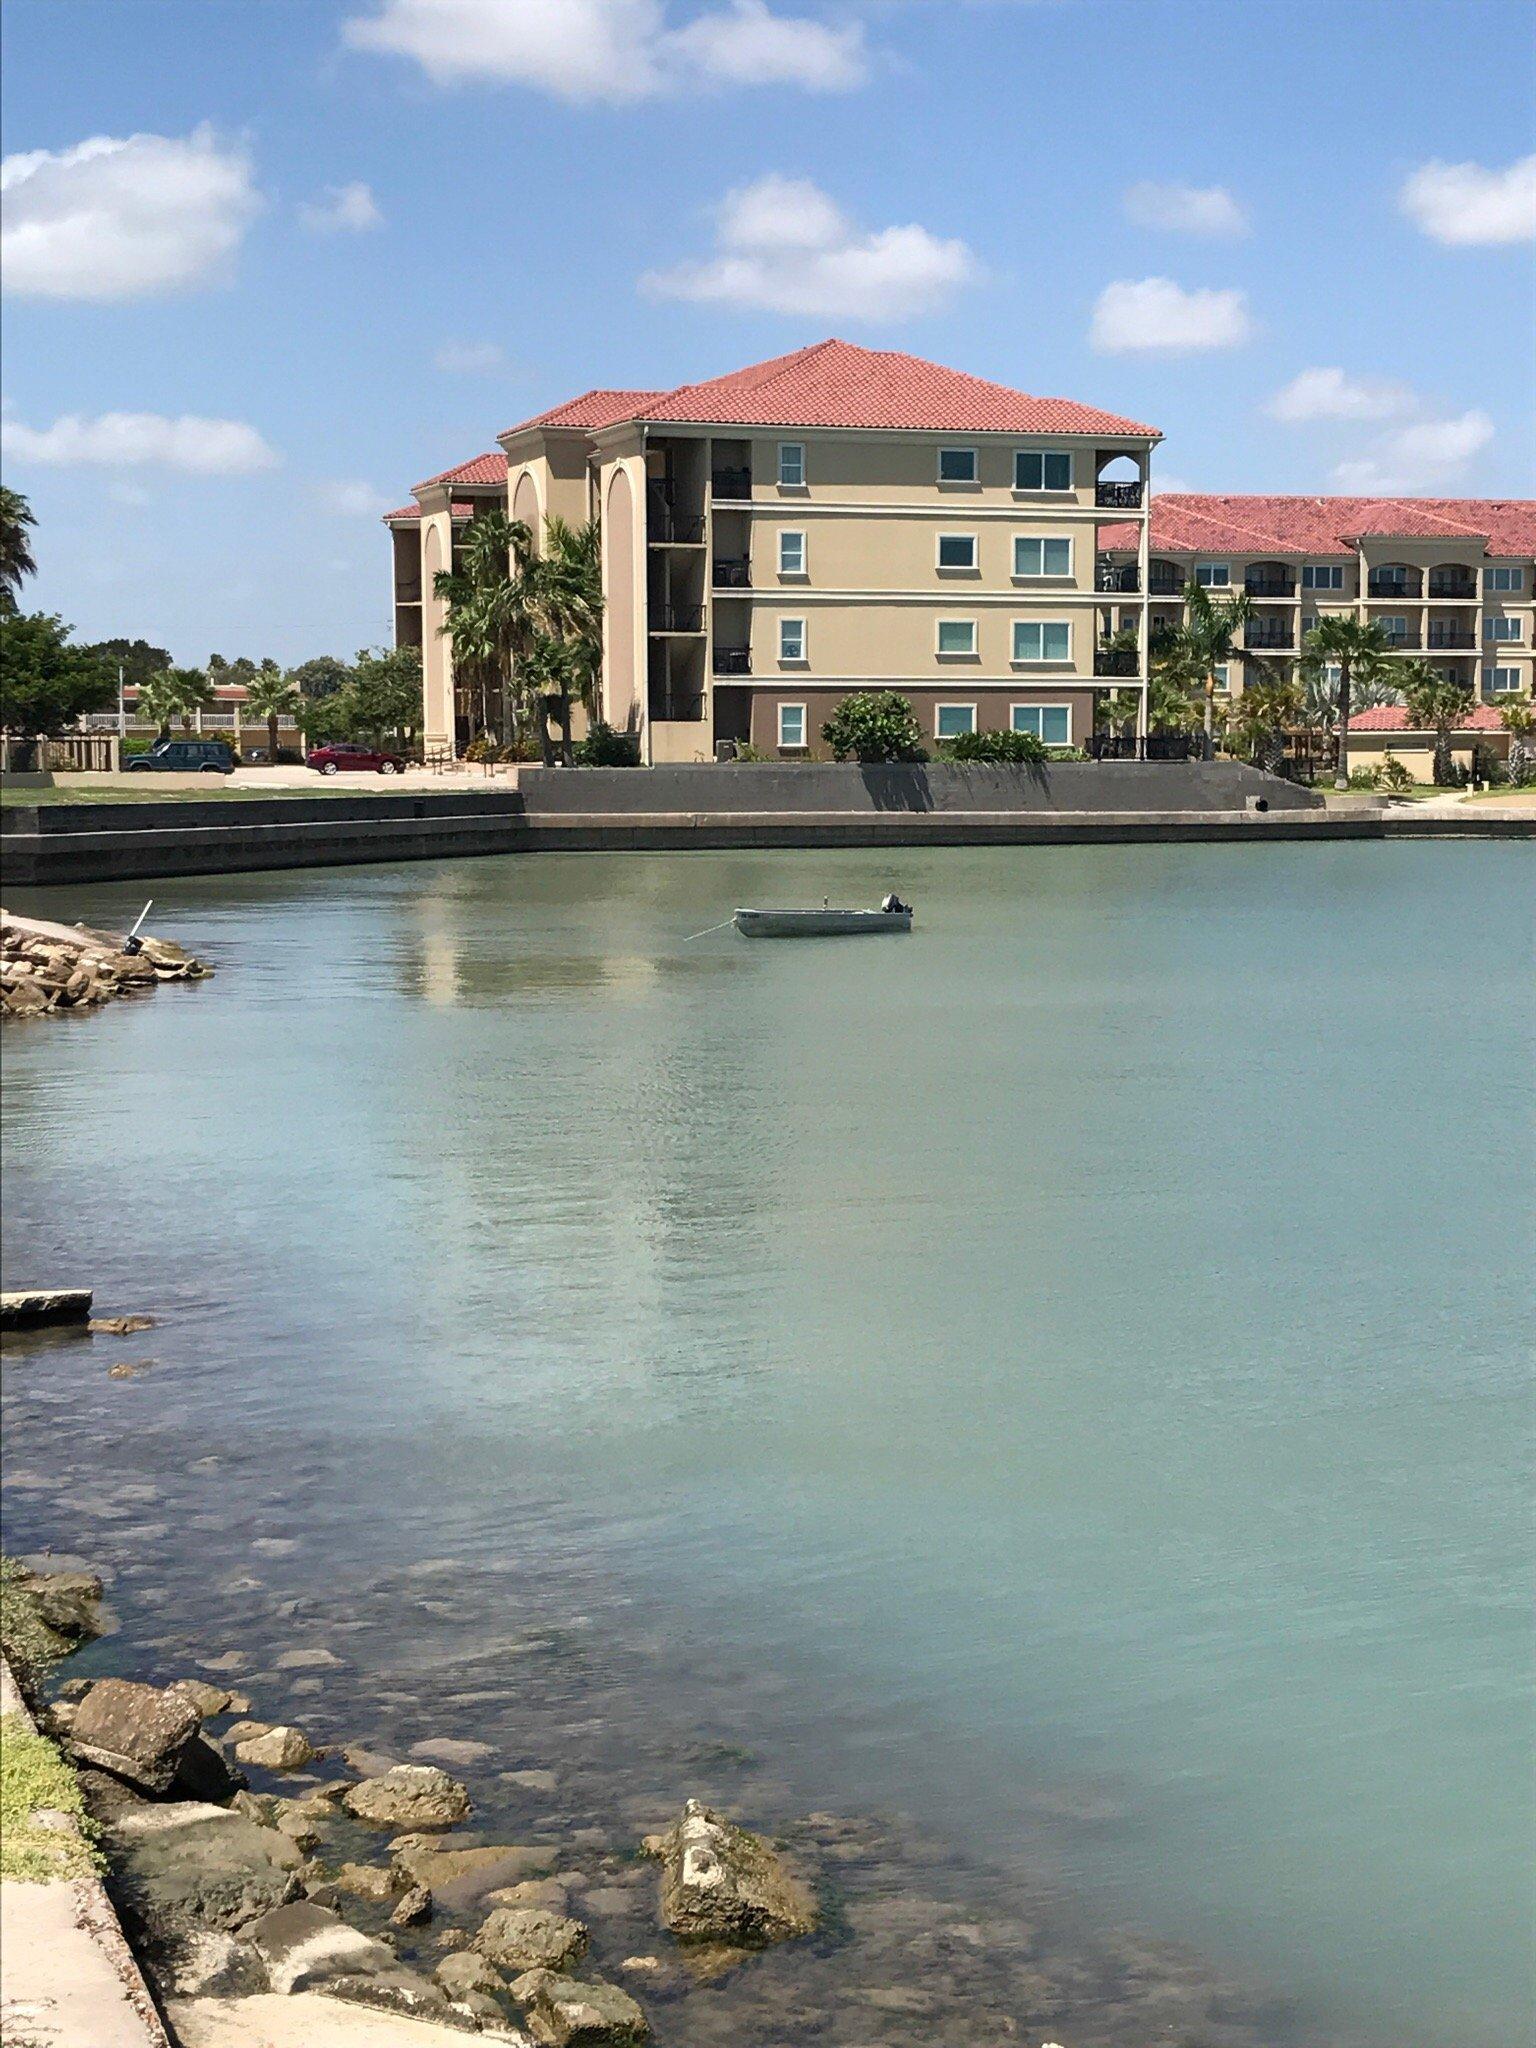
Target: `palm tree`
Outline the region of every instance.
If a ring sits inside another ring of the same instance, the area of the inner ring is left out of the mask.
[[[280,718],[287,717],[298,719],[303,708],[302,694],[286,672],[270,659],[264,659],[246,685],[247,708],[258,719],[266,722],[268,739],[267,759],[270,764],[275,764],[278,756]]]
[[[1522,787],[1536,770],[1536,745],[1531,744],[1536,737],[1536,707],[1528,694],[1501,698],[1496,709],[1501,723],[1511,736],[1508,761],[1511,784]]]
[[[1418,729],[1435,732],[1432,776],[1437,787],[1451,787],[1455,777],[1451,735],[1464,725],[1475,701],[1472,684],[1442,671],[1420,658],[1403,664],[1398,677],[1411,720]]]
[[[198,669],[171,667],[152,676],[140,686],[137,703],[139,715],[158,727],[157,737],[162,740],[169,737],[173,718],[180,717],[184,730],[189,730],[196,712],[206,709],[215,701],[215,692],[204,672]]]
[[[1203,694],[1204,759],[1214,759],[1216,671],[1236,659],[1238,630],[1253,614],[1253,602],[1244,591],[1215,600],[1206,588],[1191,578],[1184,591],[1185,616],[1164,639],[1164,662],[1170,677],[1180,677],[1182,687],[1192,685]]]
[[[497,510],[480,513],[466,528],[453,569],[436,572],[433,589],[447,608],[441,632],[452,639],[455,668],[467,668],[478,682],[482,733],[491,730],[491,685],[497,689],[503,741],[511,741],[516,692],[515,665],[531,639],[527,579],[533,556],[533,537],[527,525]]]
[[[13,616],[17,610],[17,598],[23,578],[36,574],[36,563],[31,551],[29,531],[37,522],[28,502],[22,494],[8,487],[0,487],[0,613]]]
[[[1348,733],[1353,691],[1358,683],[1374,691],[1385,690],[1389,698],[1392,693],[1390,650],[1392,645],[1383,628],[1373,621],[1366,622],[1346,613],[1328,614],[1304,637],[1305,666],[1313,662],[1324,675],[1328,664],[1336,664],[1339,674],[1336,704],[1338,739],[1335,789],[1348,790]]]
[[[541,651],[537,661],[558,715],[562,763],[568,767],[573,764],[572,698],[581,702],[589,717],[596,715],[602,654],[602,608],[600,535],[595,521],[575,527],[556,515],[546,519],[546,549],[527,571],[529,613],[539,635],[551,645]]]
[[[1245,753],[1255,766],[1272,774],[1280,774],[1285,758],[1285,731],[1299,722],[1304,707],[1301,686],[1285,668],[1276,666],[1250,676],[1228,715],[1225,738],[1229,749]]]

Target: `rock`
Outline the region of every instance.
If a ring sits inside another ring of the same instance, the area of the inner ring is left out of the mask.
[[[101,1579],[91,1573],[63,1571],[34,1575],[27,1583],[42,1620],[57,1633],[76,1641],[93,1638],[101,1634],[100,1605],[104,1591]]]
[[[630,2048],[649,2039],[649,2027],[643,2012],[631,1996],[618,1987],[601,1982],[585,1983],[539,1969],[520,1976],[510,1988],[524,2008],[531,2033],[546,2048]]]
[[[354,1817],[374,1825],[437,1830],[451,1827],[468,1816],[470,1804],[466,1788],[436,1766],[401,1764],[348,1790],[341,1802]]]
[[[230,1802],[232,1809],[260,1826],[269,1827],[274,1826],[278,1801],[271,1795],[257,1794],[242,1788]]]
[[[336,1873],[334,1881],[339,1888],[356,1896],[378,1903],[386,1902],[402,1890],[402,1883],[391,1869],[348,1861]]]
[[[496,1908],[473,1937],[472,1948],[498,1966],[516,1972],[538,1969],[562,1971],[585,1953],[588,1935],[581,1922],[541,1908]]]
[[[391,1845],[394,1866],[407,1882],[429,1884],[441,1903],[450,1908],[465,1908],[496,1892],[496,1903],[504,1903],[499,1894],[509,1879],[516,1881],[549,1870],[556,1852],[545,1848],[492,1845],[453,1850],[433,1848],[430,1838],[406,1838]],[[563,1907],[563,1892],[558,1902]]]
[[[418,1741],[411,1746],[409,1754],[414,1758],[445,1764],[467,1765],[476,1763],[494,1754],[491,1745],[479,1741],[443,1738]]]
[[[271,1727],[261,1734],[247,1737],[236,1742],[235,1753],[240,1762],[275,1770],[285,1770],[299,1768],[313,1760],[315,1752],[302,1732],[290,1726],[280,1725]]]
[[[120,1336],[138,1333],[156,1326],[156,1317],[146,1314],[129,1314],[118,1316],[89,1319],[88,1328],[91,1333]]]
[[[810,1891],[791,1874],[775,1850],[755,1835],[690,1798],[680,1819],[663,1835],[646,1838],[645,1851],[662,1863],[661,1906],[663,1922],[679,1941],[704,1941],[751,1948],[809,1933],[817,1924],[817,1907]]]
[[[505,1988],[506,1980],[488,1961],[477,1953],[467,1950],[449,1954],[437,1963],[432,1973],[451,1998],[461,1998],[472,1991],[490,1995]]]
[[[233,1705],[232,1695],[228,1691],[195,1678],[184,1678],[174,1681],[168,1690],[186,1697],[203,1720],[225,1712]]]
[[[58,1688],[58,1699],[65,1702],[78,1703],[89,1690],[93,1681],[84,1678],[72,1677],[63,1681]]]
[[[244,1773],[231,1764],[222,1744],[214,1738],[196,1732],[179,1757],[171,1791],[173,1797],[223,1805],[230,1803],[248,1785]]]
[[[130,1915],[153,1932],[182,1930],[188,1921],[236,1932],[297,1894],[301,1851],[283,1835],[220,1806],[188,1802],[169,1805],[135,1804],[120,1810],[103,1827],[119,1889]]]
[[[69,1323],[85,1323],[89,1318],[93,1291],[86,1289],[54,1289],[50,1290],[6,1291],[0,1294],[0,1329],[26,1328]],[[48,997],[43,994],[35,1004],[29,992],[26,1006],[42,1008],[48,1005]],[[8,997],[26,992],[19,985],[7,989]]]
[[[273,1825],[306,1852],[317,1847],[322,1839],[313,1817],[301,1805],[291,1802],[281,1802],[282,1809],[274,1815]]]
[[[272,1724],[250,1719],[242,1719],[234,1722],[224,1731],[223,1740],[237,1746],[241,1742],[269,1732]]]
[[[483,1901],[487,1906],[534,1907],[564,1915],[568,1906],[568,1887],[562,1879],[552,1877],[522,1882],[484,1892]]]
[[[221,1930],[192,1928],[182,1937],[150,1953],[149,1961],[160,1988],[170,1996],[230,1998],[259,1994],[267,1988],[267,1973],[261,1957],[252,1946]]]
[[[295,1648],[283,1653],[276,1660],[275,1669],[285,1671],[340,1667],[342,1659],[328,1649],[321,1646]]]
[[[198,1729],[198,1713],[183,1696],[131,1681],[110,1678],[96,1681],[79,1705],[70,1741],[76,1756],[154,1794],[170,1790],[182,1754]]]
[[[433,1916],[433,1895],[430,1889],[422,1884],[410,1888],[399,1900],[390,1916],[390,1925],[408,1927],[423,1924]]]
[[[394,1955],[386,1946],[346,1925],[337,1914],[308,1901],[280,1907],[263,1915],[249,1929],[250,1938],[264,1960],[272,1989],[287,1995],[330,1982],[333,1978],[392,1971],[396,1966]]]
[[[553,1795],[558,1789],[558,1777],[554,1771],[545,1769],[528,1769],[500,1773],[500,1782],[544,1795]]]
[[[620,1966],[623,1971],[639,1975],[654,1975],[660,1972],[662,1968],[661,1960],[655,1955],[631,1955],[623,1959]]]

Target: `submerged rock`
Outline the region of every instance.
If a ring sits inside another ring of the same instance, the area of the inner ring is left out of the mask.
[[[499,1895],[510,1879],[515,1883],[547,1873],[556,1858],[553,1849],[507,1845],[489,1845],[455,1849],[438,1848],[431,1837],[414,1836],[399,1839],[390,1845],[393,1865],[406,1882],[428,1884],[446,1905],[466,1907],[494,1892],[498,1903],[506,1903]],[[526,1901],[519,1899],[509,1903],[549,1904],[545,1899]]]
[[[463,1950],[446,1956],[436,1964],[433,1974],[450,1997],[457,1999],[473,1992],[491,1995],[506,1988],[506,1980],[484,1957],[470,1950]]]
[[[189,1802],[170,1805],[130,1805],[115,1814],[105,1827],[106,1843],[117,1886],[131,1914],[152,1931],[180,1933],[188,1922],[236,1931],[297,1895],[302,1852],[287,1837],[224,1807]]]
[[[393,1971],[397,1966],[392,1950],[349,1926],[335,1913],[310,1901],[283,1906],[260,1917],[250,1929],[250,1938],[264,1960],[272,1989],[287,1995],[329,1983],[333,1978]]]
[[[296,1728],[284,1725],[266,1728],[262,1733],[245,1737],[236,1742],[235,1753],[241,1762],[273,1770],[284,1770],[300,1768],[314,1759],[315,1753],[306,1736]]]
[[[184,1696],[131,1681],[110,1678],[96,1681],[79,1704],[71,1731],[71,1746],[77,1756],[153,1794],[169,1791],[182,1756],[199,1726],[198,1712]]]
[[[355,1896],[377,1903],[387,1902],[402,1890],[402,1882],[389,1868],[349,1862],[342,1865],[336,1873],[334,1881],[339,1888]]]
[[[616,1986],[601,1982],[586,1983],[540,1969],[519,1977],[512,1986],[513,1995],[524,2005],[528,2026],[536,2041],[548,2048],[627,2048],[648,2040],[650,2029],[643,2010],[629,1994]]]
[[[40,1616],[44,1623],[58,1634],[76,1642],[94,1638],[102,1633],[100,1610],[104,1586],[98,1576],[85,1572],[61,1571],[34,1575],[28,1583]]]
[[[168,1690],[187,1698],[202,1719],[223,1713],[233,1705],[233,1696],[226,1690],[195,1678],[184,1678],[174,1681]]]
[[[475,1936],[472,1945],[477,1952],[500,1967],[519,1973],[534,1969],[562,1971],[585,1954],[588,1938],[586,1926],[574,1919],[539,1908],[500,1908],[494,1909]]]
[[[348,1790],[341,1802],[355,1818],[374,1825],[403,1827],[418,1830],[443,1830],[466,1818],[471,1809],[466,1787],[436,1766],[401,1764]]]
[[[736,1947],[756,1947],[805,1934],[816,1927],[819,1915],[813,1895],[789,1870],[778,1853],[759,1837],[690,1798],[680,1819],[662,1835],[646,1837],[645,1850],[662,1864],[661,1907],[663,1922],[679,1941],[720,1943]]]

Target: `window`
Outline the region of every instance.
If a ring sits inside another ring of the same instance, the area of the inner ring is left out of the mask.
[[[1493,616],[1485,619],[1484,628],[1485,638],[1491,641],[1519,641],[1522,637],[1521,622],[1518,617]]]
[[[1014,704],[1011,710],[1012,729],[1016,732],[1031,734],[1049,746],[1069,746],[1071,742],[1071,714],[1068,705],[1030,705]]]
[[[1015,663],[1034,662],[1060,662],[1070,659],[1071,624],[1064,622],[1051,623],[1014,621],[1012,658]]]
[[[805,483],[805,444],[791,443],[780,443],[778,449],[778,485],[784,488],[802,488]]]
[[[1520,690],[1520,670],[1514,667],[1497,666],[1483,668],[1483,679],[1485,694],[1492,695],[1516,693]]]
[[[1342,591],[1344,587],[1344,569],[1342,565],[1304,565],[1301,578],[1302,589]]]
[[[1522,592],[1524,585],[1524,571],[1519,567],[1508,566],[1504,567],[1490,566],[1485,570],[1486,587],[1489,591],[1504,592]]]
[[[806,746],[806,708],[804,704],[781,703],[778,708],[778,744],[781,749],[798,749]]]
[[[1206,588],[1229,586],[1230,574],[1229,564],[1224,561],[1196,562],[1194,571],[1196,583]]]
[[[805,661],[805,622],[803,618],[792,618],[787,617],[779,619],[779,659],[781,663],[799,663]]]
[[[935,735],[938,740],[950,739],[976,731],[976,707],[971,704],[938,704],[935,713]]]
[[[977,565],[977,540],[974,534],[956,534],[939,534],[937,548],[937,565],[940,570],[975,571]]]
[[[1404,641],[1407,636],[1407,624],[1406,617],[1402,615],[1380,615],[1374,621],[1382,630],[1389,641]]]
[[[974,448],[940,448],[938,458],[938,482],[943,483],[975,483],[977,479],[977,456]]]
[[[1072,488],[1072,458],[1068,452],[1020,449],[1014,452],[1014,490],[1019,491],[1044,491],[1065,492]]]
[[[1316,630],[1319,622],[1317,613],[1303,613],[1301,619],[1301,629],[1303,636]]]
[[[1224,691],[1229,689],[1229,664],[1224,663],[1213,665],[1213,674],[1217,690]]]
[[[1342,666],[1337,663],[1329,663],[1324,666],[1323,674],[1326,684],[1331,687],[1337,688],[1342,680]]]
[[[1072,544],[1070,538],[1038,538],[1016,535],[1014,541],[1014,564],[1013,573],[1015,577],[1066,577],[1072,574]]]
[[[806,537],[803,530],[786,530],[780,530],[778,537],[778,566],[780,576],[803,576],[806,571]]]
[[[974,656],[976,652],[976,622],[970,619],[939,620],[937,627],[936,649],[939,656]]]

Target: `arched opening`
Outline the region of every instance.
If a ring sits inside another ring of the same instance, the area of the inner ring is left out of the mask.
[[[1371,567],[1368,576],[1367,596],[1371,598],[1394,599],[1416,599],[1421,595],[1422,583],[1421,572],[1410,563],[1392,562]]]
[[[633,488],[626,470],[616,469],[608,490],[605,512],[602,554],[604,570],[604,669],[601,692],[604,715],[615,728],[633,731],[638,723],[635,665],[635,596],[634,591],[636,524]]]
[[[543,515],[536,483],[531,471],[523,470],[518,479],[511,504],[511,518],[527,526],[532,536],[532,543],[535,553],[541,549],[543,538]]]
[[[1095,460],[1095,501],[1098,506],[1123,509],[1139,509],[1143,502],[1145,482],[1143,464],[1139,457],[1128,451],[1098,451]]]
[[[1248,595],[1258,598],[1289,598],[1295,595],[1295,575],[1290,566],[1281,560],[1259,560],[1249,564],[1245,578],[1245,588]]]

